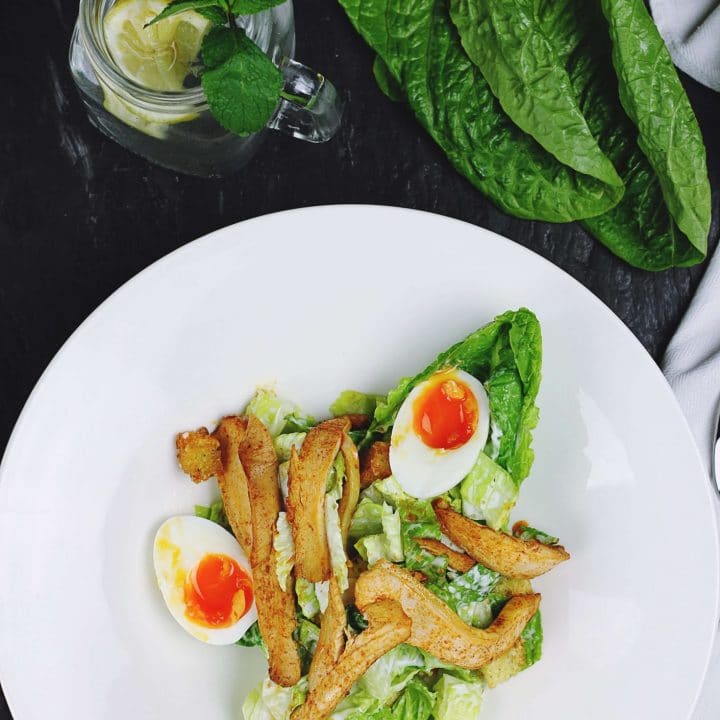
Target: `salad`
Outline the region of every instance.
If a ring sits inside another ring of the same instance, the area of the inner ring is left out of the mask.
[[[558,539],[521,521],[510,526],[510,514],[533,463],[532,432],[537,423],[542,349],[540,326],[532,311],[521,309],[506,312],[448,349],[416,376],[404,378],[385,396],[345,390],[330,407],[330,418],[319,422],[269,389],[259,389],[241,414],[223,418],[211,434],[206,428],[180,433],[175,440],[180,467],[197,483],[216,477],[221,495],[210,507],[196,506],[195,515],[172,517],[159,528],[154,547],[155,574],[169,610],[186,631],[207,643],[258,646],[268,659],[268,677],[244,699],[244,720],[361,720],[468,720],[479,716],[485,692],[539,661],[542,647],[540,599],[530,581],[570,558]]]

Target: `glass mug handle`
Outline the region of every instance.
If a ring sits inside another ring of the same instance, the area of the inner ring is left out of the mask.
[[[304,65],[286,57],[281,62],[279,66],[283,76],[284,84],[279,105],[272,119],[268,122],[267,127],[299,139],[315,143],[321,143],[331,139],[339,128],[344,108],[344,100],[333,85],[321,74]]]

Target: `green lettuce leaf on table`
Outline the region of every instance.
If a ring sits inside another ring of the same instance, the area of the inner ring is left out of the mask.
[[[378,55],[372,69],[380,87],[392,100],[404,99],[456,168],[503,210],[518,217],[559,222],[578,220],[602,243],[632,266],[654,271],[697,264],[705,257],[711,218],[710,190],[704,144],[698,123],[667,50],[643,0],[622,0],[535,2],[531,0],[449,0],[400,0],[340,0],[354,26]]]
[[[398,2],[387,0],[340,0],[351,21],[361,35],[375,51],[398,84],[418,120],[444,151],[453,165],[506,212],[524,218],[561,222],[598,215],[617,204],[619,196],[617,188],[588,175],[578,173],[559,162],[506,116],[480,71],[470,60],[461,45],[449,16],[446,0],[405,0]]]
[[[579,105],[568,73],[553,44],[535,20],[537,2],[530,0],[450,0],[450,16],[458,30],[463,47],[474,64],[478,66],[504,111],[518,127],[527,133],[562,163],[581,173],[591,176],[617,190],[617,200],[622,197],[624,185],[610,159],[604,154],[590,129]]]

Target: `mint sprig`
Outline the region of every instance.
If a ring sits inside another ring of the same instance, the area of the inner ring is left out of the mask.
[[[206,68],[202,74],[201,81],[210,110],[217,121],[225,128],[239,135],[247,135],[263,128],[274,113],[283,87],[283,79],[279,70],[258,47],[246,35],[242,29],[217,27],[211,30],[203,43],[203,57]]]
[[[201,72],[201,84],[205,94],[210,112],[221,125],[230,131],[241,136],[245,136],[263,129],[275,111],[283,88],[283,78],[281,72],[257,45],[236,24],[236,16],[257,13],[280,4],[283,0],[172,0],[148,25],[153,24],[173,15],[191,10],[197,12],[212,22],[213,26],[203,39],[201,50],[203,65]]]

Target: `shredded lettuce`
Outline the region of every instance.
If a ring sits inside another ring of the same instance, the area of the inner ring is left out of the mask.
[[[460,678],[448,673],[443,673],[433,688],[437,696],[433,711],[435,720],[467,720],[478,717],[482,705],[484,686],[480,679],[473,681]]]
[[[245,414],[253,414],[264,423],[273,438],[288,432],[301,432],[305,431],[314,424],[314,420],[308,416],[304,416],[299,407],[295,404],[279,398],[275,391],[267,388],[259,388],[244,410]]]
[[[325,500],[325,517],[327,538],[329,547],[331,564],[334,575],[342,593],[349,587],[347,560],[340,524],[337,501],[330,495],[326,495]]]
[[[287,590],[289,577],[294,566],[295,558],[295,548],[291,529],[285,512],[280,512],[277,519],[276,528],[273,540],[273,546],[275,551],[276,563],[276,573],[279,584],[283,591]]]
[[[463,514],[475,520],[483,520],[494,529],[500,529],[506,525],[511,511],[517,500],[519,488],[510,475],[482,451],[470,473],[463,480],[460,486]]]

